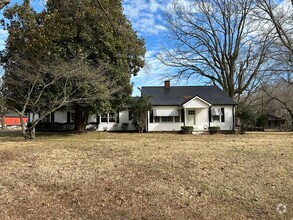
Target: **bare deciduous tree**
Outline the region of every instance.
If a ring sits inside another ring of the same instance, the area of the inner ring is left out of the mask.
[[[290,117],[291,125],[291,129],[293,129],[293,103],[292,99],[293,93],[293,26],[293,6],[289,0],[278,2],[271,0],[257,0],[257,10],[255,10],[255,17],[261,22],[265,22],[271,29],[269,34],[265,28],[263,31],[263,35],[269,35],[273,42],[270,48],[270,62],[273,64],[269,70],[269,78],[261,84],[264,84],[260,87],[269,99],[269,102],[273,102],[280,106],[281,109],[285,109]]]
[[[7,108],[17,113],[20,117],[22,127],[22,131],[25,138],[33,139],[35,136],[35,126],[48,115],[64,106],[68,105],[75,102],[86,102],[96,97],[90,95],[97,93],[105,97],[99,97],[102,99],[107,99],[110,92],[106,92],[103,90],[107,90],[108,82],[105,78],[104,73],[106,70],[106,65],[102,65],[99,67],[94,69],[78,61],[68,63],[64,62],[47,64],[39,62],[33,64],[24,59],[18,59],[13,66],[13,71],[9,71],[4,76],[4,81],[3,92],[7,101]],[[28,135],[26,133],[23,121],[23,117],[28,111],[33,117],[32,122],[28,128]],[[83,95],[75,94],[81,89],[87,89],[89,95],[81,94]]]
[[[273,102],[277,103],[275,104],[281,107],[279,108],[287,111],[290,118],[291,125],[290,126],[291,131],[293,131],[293,98],[292,100],[293,94],[293,87],[289,84],[285,82],[282,80],[278,81],[271,84],[266,84],[264,83],[261,88],[268,98],[268,103]]]
[[[172,75],[172,77],[179,78],[188,78],[192,76],[197,76],[206,78],[214,84],[220,86],[230,97],[234,98],[239,97],[242,93],[255,87],[264,73],[265,63],[267,59],[267,51],[270,44],[268,36],[260,35],[257,32],[262,28],[254,23],[250,16],[255,6],[254,1],[250,0],[193,0],[189,6],[182,5],[180,1],[175,1],[170,13],[166,13],[170,31],[170,43],[165,51],[159,58],[166,65],[178,68],[178,73]]]
[[[293,85],[293,74],[292,76],[293,68],[293,7],[288,0],[281,3],[277,3],[271,0],[258,0],[257,3],[258,9],[256,12],[256,16],[260,20],[265,21],[267,25],[273,27],[269,37],[275,42],[270,46],[272,62],[275,64],[270,70],[274,76],[281,78],[289,84]],[[267,35],[267,32],[262,34]]]

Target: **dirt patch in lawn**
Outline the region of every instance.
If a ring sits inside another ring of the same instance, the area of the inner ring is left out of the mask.
[[[197,135],[151,134],[89,133],[78,135],[42,135],[34,141],[25,141],[17,136],[8,137],[0,134],[0,219],[139,219],[293,219],[293,135],[289,133],[250,133],[246,135]]]

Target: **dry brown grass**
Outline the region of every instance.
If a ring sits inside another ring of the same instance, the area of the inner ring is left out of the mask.
[[[141,134],[95,133],[77,135],[46,135],[40,136],[34,141],[25,141],[16,135],[0,134],[0,219],[214,219],[293,219],[293,135],[289,133],[253,133],[245,135],[213,135]],[[286,204],[287,212],[281,215],[276,212],[277,204]]]

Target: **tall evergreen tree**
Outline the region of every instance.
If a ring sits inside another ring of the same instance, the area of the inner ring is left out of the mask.
[[[107,77],[111,83],[110,91],[112,95],[108,103],[101,103],[98,95],[96,100],[90,103],[75,103],[76,119],[76,130],[82,130],[85,126],[90,112],[100,112],[113,109],[121,108],[132,92],[132,86],[130,82],[131,75],[136,75],[139,70],[144,64],[143,57],[145,52],[144,41],[138,38],[135,32],[133,31],[130,23],[123,14],[123,9],[120,1],[114,0],[101,1],[83,0],[66,0],[62,1],[56,0],[48,0],[46,10],[47,18],[46,23],[48,27],[50,38],[55,42],[58,49],[58,54],[61,59],[70,60],[76,57],[82,58],[88,65],[97,66],[102,62],[108,65]],[[82,93],[86,91],[78,91],[77,94]]]
[[[82,76],[86,74],[81,71],[79,76],[65,84],[71,86],[71,91],[74,91],[74,102],[71,102],[75,108],[76,114],[75,130],[84,130],[88,117],[91,112],[99,112],[108,111],[121,108],[130,96],[132,89],[130,82],[131,75],[136,75],[140,68],[144,66],[144,58],[145,49],[143,40],[138,38],[135,32],[133,31],[130,23],[123,14],[121,1],[114,0],[101,1],[82,0],[66,0],[62,1],[56,0],[48,0],[46,8],[40,13],[35,12],[29,5],[29,0],[25,0],[22,5],[15,5],[5,11],[5,17],[9,20],[6,25],[9,35],[5,51],[2,55],[2,61],[5,65],[5,73],[4,84],[9,75],[13,79],[14,73],[15,63],[25,58],[26,64],[29,63],[31,68],[35,71],[39,64],[48,66],[48,73],[52,67],[57,63],[65,63],[70,64],[76,61],[81,62],[83,66],[83,70],[90,70],[98,76],[102,74],[104,79],[100,86],[95,82],[92,81],[93,77],[88,77],[92,80],[87,81]],[[9,86],[8,90],[14,90],[13,85]],[[82,87],[80,81],[82,77],[83,81]],[[63,80],[59,85],[65,85]],[[93,87],[100,87],[96,89]]]

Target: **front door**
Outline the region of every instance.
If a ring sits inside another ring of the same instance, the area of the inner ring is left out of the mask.
[[[195,126],[196,124],[196,111],[193,109],[189,109],[191,110],[187,110],[187,125],[190,126]]]

